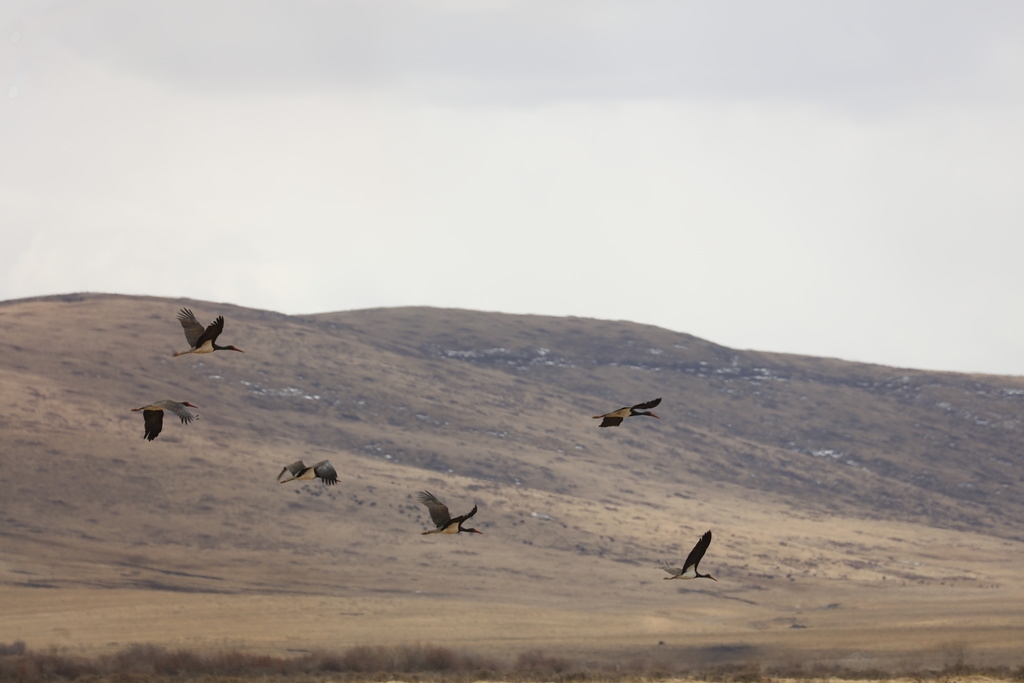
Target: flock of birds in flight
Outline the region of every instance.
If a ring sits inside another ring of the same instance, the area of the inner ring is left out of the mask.
[[[203,354],[223,350],[244,352],[234,346],[220,346],[215,342],[224,329],[224,317],[219,315],[211,325],[204,327],[189,308],[183,308],[177,316],[190,347],[187,351],[173,353],[174,357],[190,354]],[[428,491],[422,491],[417,496],[418,501],[426,506],[435,528],[421,533],[430,534],[484,533],[476,529],[462,526],[479,511],[475,504],[468,514],[452,517],[446,504]],[[162,400],[131,410],[144,412],[144,439],[152,441],[162,432],[164,411],[172,412],[184,424],[190,424],[198,415],[189,409],[198,407],[186,401]],[[660,559],[658,566],[669,574],[664,580],[706,578],[718,581],[712,575],[699,573],[698,566],[713,539],[710,529],[698,541],[680,568]],[[335,485],[338,480],[337,472],[332,464],[326,459],[309,467],[300,459],[284,467],[276,479],[281,483],[299,480],[319,479],[326,485]],[[601,419],[600,428],[619,426],[628,417],[645,416],[661,419],[650,410],[660,405],[661,397],[650,401],[618,409],[592,418]]]

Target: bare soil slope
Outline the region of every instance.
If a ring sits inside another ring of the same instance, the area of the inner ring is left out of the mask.
[[[1024,379],[915,371],[823,359],[732,350],[693,337],[635,323],[415,308],[291,316],[207,302],[104,295],[75,295],[0,303],[0,605],[0,642],[23,639],[33,648],[52,643],[91,651],[141,641],[200,647],[244,646],[278,652],[362,644],[445,641],[490,653],[542,648],[583,657],[643,656],[692,662],[784,658],[896,666],[963,655],[1000,663],[1017,657],[1024,625],[1019,564],[1024,555],[1021,434],[1024,427]],[[221,341],[246,351],[170,358],[187,346],[174,315],[187,305],[206,323],[221,313],[228,319]],[[478,504],[477,537],[420,536],[429,520],[414,494],[428,488],[459,514]],[[196,403],[201,417],[186,427],[169,418],[159,439],[146,443],[136,407],[165,397]],[[666,582],[653,564],[659,557],[679,561],[709,527],[716,537],[701,567],[720,581]],[[341,474],[338,487],[274,481],[284,463],[329,458]],[[660,396],[659,419],[633,418],[618,428],[600,429],[590,416]]]

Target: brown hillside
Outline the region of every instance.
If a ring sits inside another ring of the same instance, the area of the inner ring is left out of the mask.
[[[0,602],[10,609],[0,624],[0,640],[101,649],[138,640],[216,648],[228,644],[277,651],[367,643],[428,642],[451,636],[475,650],[557,649],[597,657],[623,652],[695,662],[801,651],[821,660],[896,665],[965,651],[1000,662],[1016,656],[1022,625],[1018,564],[1024,548],[1021,434],[1024,427],[1024,379],[913,371],[832,360],[732,350],[693,337],[633,323],[416,308],[289,316],[223,304],[142,297],[76,295],[0,303],[0,436],[3,440],[0,550]],[[205,324],[221,313],[228,320],[221,341],[246,352],[170,358],[187,345],[174,315],[188,305]],[[423,537],[429,520],[413,494],[426,487],[458,513],[480,505],[474,524],[485,536]],[[142,417],[130,409],[165,397],[196,403],[201,417],[188,427],[169,419],[156,442],[143,441]],[[701,568],[721,581],[663,582],[656,559],[679,560],[709,527],[716,537]],[[341,475],[338,487],[274,481],[283,464],[330,458]],[[659,420],[635,417],[618,428],[598,429],[592,415],[660,396]]]

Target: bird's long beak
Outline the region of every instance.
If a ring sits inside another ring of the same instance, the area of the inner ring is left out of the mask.
[[[716,581],[717,583],[717,579],[714,577],[710,575],[709,575],[706,577]]]
[[[650,413],[650,416],[656,418],[656,419],[660,419],[660,417],[652,413]]]

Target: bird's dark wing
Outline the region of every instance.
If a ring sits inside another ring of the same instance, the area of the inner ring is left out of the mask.
[[[336,471],[332,464],[327,459],[314,465],[314,473],[319,478],[327,485],[333,485],[337,483],[338,476]]]
[[[197,341],[196,346],[202,346],[206,341],[214,342],[219,336],[222,333],[224,325],[224,320],[223,316],[218,316],[212,324],[206,328]]]
[[[419,492],[417,497],[419,501],[427,507],[432,520],[437,528],[443,528],[449,525],[452,520],[448,509],[446,505],[432,494],[427,491]]]
[[[632,406],[632,410],[648,410],[653,408],[659,405],[662,399],[659,396],[659,398],[643,403]]]
[[[618,426],[622,423],[623,419],[622,417],[604,417],[599,427],[603,427]]]
[[[197,348],[199,344],[199,340],[204,332],[204,327],[197,319],[191,310],[187,308],[184,308],[178,313],[177,318],[183,327],[184,333],[188,342],[192,348]]]
[[[468,514],[458,517],[451,519],[451,523],[460,525],[472,517],[477,513],[478,509],[475,504],[472,510]]]
[[[173,403],[167,406],[174,414],[178,416],[183,424],[187,424],[194,420],[196,416],[187,407],[180,403]]]
[[[155,439],[162,432],[163,416],[163,410],[144,410],[143,412],[145,429],[144,438],[151,441]]]
[[[683,573],[692,566],[695,570],[708,548],[712,539],[712,534],[710,530],[702,536],[687,557],[683,565]]]
[[[293,479],[303,472],[306,468],[302,460],[298,460],[284,467],[276,479],[281,482],[281,478],[287,471],[291,474]]]

